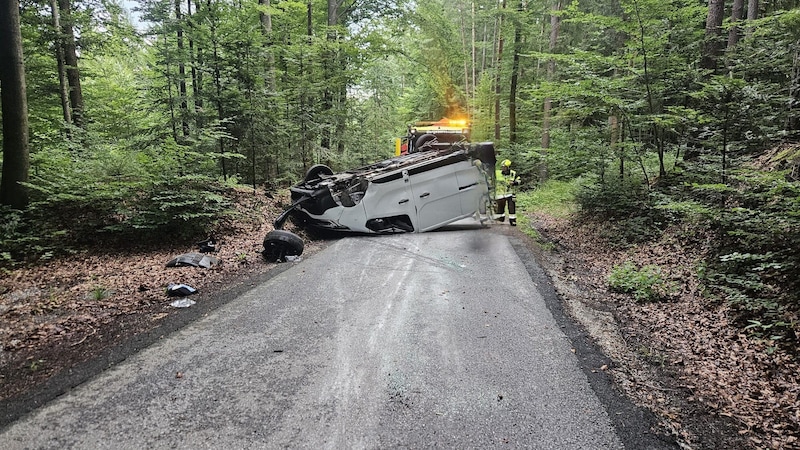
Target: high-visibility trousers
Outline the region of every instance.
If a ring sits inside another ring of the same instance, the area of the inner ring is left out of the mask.
[[[508,194],[495,200],[496,205],[494,219],[502,222],[505,221],[505,211],[507,205],[508,209],[509,223],[516,226],[516,200],[514,194]]]

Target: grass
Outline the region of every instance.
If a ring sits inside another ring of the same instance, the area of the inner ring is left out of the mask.
[[[539,212],[560,218],[565,218],[577,211],[577,205],[575,202],[575,193],[579,183],[579,179],[568,181],[550,180],[533,190],[524,192],[517,195],[517,202],[520,209],[526,212]]]
[[[520,229],[539,243],[547,250],[553,249],[553,244],[549,242],[534,228],[530,226],[530,219],[526,213],[537,212],[560,218],[566,218],[573,214],[578,209],[575,200],[575,194],[579,179],[568,181],[550,180],[533,190],[520,193],[517,197],[519,216]]]
[[[106,288],[102,286],[96,286],[87,294],[87,298],[97,301],[100,301],[110,297],[113,295],[113,291]]]

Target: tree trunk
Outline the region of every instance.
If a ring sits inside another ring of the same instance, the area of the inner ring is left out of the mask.
[[[476,66],[477,62],[476,57],[476,32],[475,9],[475,2],[472,0],[471,7],[472,5],[471,12],[471,80],[472,90],[471,94],[472,100],[471,105],[474,105],[477,91],[476,84],[477,79],[476,76]],[[470,116],[472,115],[470,110]]]
[[[327,0],[327,22],[328,30],[326,34],[326,38],[332,45],[323,52],[324,64],[323,72],[326,83],[322,96],[322,119],[325,123],[321,130],[321,136],[320,147],[324,150],[330,150],[332,147],[331,143],[332,139],[332,128],[335,122],[334,115],[334,92],[336,87],[332,85],[338,74],[335,73],[337,60],[335,46],[337,33],[332,30],[338,24],[339,8],[339,2],[335,0]],[[309,15],[308,27],[309,25],[308,35],[311,36],[311,19]]]
[[[738,42],[739,38],[739,31],[738,22],[740,22],[743,16],[744,4],[744,0],[734,0],[731,16],[731,27],[729,31],[727,45],[727,51],[732,51]]]
[[[548,96],[544,102],[543,111],[542,134],[542,156],[539,168],[539,174],[540,182],[546,181],[548,177],[547,155],[550,144],[550,118],[552,106],[552,99]],[[553,13],[550,18],[551,29],[550,30],[549,45],[548,49],[551,54],[555,52],[555,50],[558,38],[560,25],[560,17]],[[555,60],[551,58],[547,63],[547,81],[553,81],[555,74]],[[561,1],[557,0],[554,6],[554,11],[561,11]]]
[[[626,154],[624,150],[625,146],[624,144],[626,137],[625,133],[626,125],[630,128],[630,123],[626,121],[623,116],[623,121],[622,125],[620,129],[620,143],[618,155],[619,159],[619,177],[620,181],[624,180],[625,176],[625,162]],[[633,136],[630,137],[633,138]]]
[[[621,131],[619,121],[616,110],[612,110],[608,120],[610,131],[610,145],[612,153],[620,156],[621,166],[621,170],[624,171],[624,161],[620,152],[621,147],[620,142]],[[601,182],[604,182],[605,164],[601,165]]]
[[[327,36],[328,41],[333,44],[330,54],[329,75],[328,79],[331,83],[326,89],[327,102],[325,106],[329,124],[328,129],[333,129],[328,138],[328,148],[336,148],[336,153],[340,155],[344,153],[344,148],[345,141],[343,137],[346,129],[345,112],[347,96],[347,83],[345,77],[345,68],[347,64],[345,57],[340,47],[341,41],[341,33],[335,28],[343,25],[348,15],[352,10],[348,8],[342,10],[343,0],[328,0],[328,16],[327,20],[329,28]]]
[[[705,36],[700,64],[700,68],[712,70],[717,69],[717,61],[722,50],[721,31],[721,26],[723,21],[724,9],[724,0],[708,0],[708,11],[706,23]]]
[[[269,9],[271,4],[270,0],[258,0],[259,4],[266,10],[260,12],[259,16],[261,27],[261,31],[264,41],[266,54],[265,77],[265,85],[269,96],[274,94],[276,90],[275,65],[275,60],[273,36],[272,17]],[[273,143],[269,142],[265,146],[265,176],[267,180],[272,179],[269,168],[273,165],[271,163]],[[273,102],[269,102],[268,110],[272,110]]]
[[[272,29],[272,18],[270,12],[260,12],[260,19],[262,34],[264,36],[266,43],[266,54],[267,58],[266,71],[266,84],[269,92],[274,92],[276,88],[275,75],[275,61],[273,52]],[[268,10],[270,7],[270,0],[259,0],[259,4]]]
[[[52,18],[53,29],[56,36],[54,45],[54,49],[56,58],[59,83],[59,90],[64,121],[68,125],[72,125],[72,116],[71,107],[69,101],[69,87],[67,82],[66,69],[66,65],[64,57],[64,44],[61,30],[60,15],[57,0],[51,0]],[[67,137],[69,140],[71,133],[69,128],[67,128]]]
[[[482,47],[480,69],[481,74],[484,74],[486,70],[487,60],[487,46],[483,45]],[[483,36],[483,40],[485,41],[487,36],[488,30],[488,23],[484,23]]]
[[[654,117],[657,113],[652,91],[652,82],[650,77],[647,48],[645,44],[645,29],[644,24],[641,18],[640,11],[638,3],[634,2],[637,21],[639,25],[640,36],[639,34],[640,49],[642,56],[644,81],[646,89],[649,114]],[[659,162],[659,176],[666,176],[664,161],[664,146],[661,137],[662,132],[660,126],[654,121],[651,126],[652,133],[652,137],[655,142],[658,154]],[[647,175],[645,172],[644,176],[647,180]]]
[[[509,104],[509,143],[512,147],[517,141],[517,120],[516,116],[517,110],[517,95],[519,74],[521,38],[521,16],[515,20],[515,26],[513,56],[512,70],[510,83]],[[523,10],[523,2],[520,0],[518,6],[518,10],[521,14]]]
[[[28,190],[20,183],[27,182],[30,164],[28,145],[28,118],[24,64],[18,0],[5,0],[0,3],[0,39],[3,43],[0,47],[0,99],[2,115],[3,143],[3,155],[2,178],[0,182],[0,204],[19,209],[25,208],[29,202]]]
[[[759,0],[748,0],[747,9],[747,21],[750,22],[758,19],[759,15]],[[745,33],[749,36],[753,30],[749,25],[746,29]]]
[[[462,49],[465,55],[469,53],[468,38],[468,33],[466,20],[466,16],[463,3],[459,3],[458,7],[459,13],[459,17],[460,33]],[[464,58],[463,62],[464,78],[464,92],[466,97],[469,98],[470,94],[469,58]]]
[[[340,20],[340,8],[342,4],[342,0],[327,0],[327,22],[329,26],[334,26],[338,24]]]
[[[58,0],[59,9],[61,14],[61,23],[64,42],[64,55],[65,59],[70,101],[72,112],[72,118],[74,125],[82,128],[84,125],[84,105],[78,64],[78,60],[74,30],[70,6],[70,0]]]
[[[789,81],[789,92],[788,111],[786,129],[791,132],[800,130],[800,114],[798,114],[796,105],[800,105],[800,50],[798,50],[798,46],[800,46],[800,40],[797,40],[794,45],[793,61],[790,80]]]
[[[501,7],[502,10],[498,20],[498,48],[496,57],[495,74],[495,93],[494,116],[494,138],[495,142],[499,142],[501,137],[500,108],[501,84],[502,58],[504,42],[503,31],[503,12],[506,7],[506,0],[502,0]]]
[[[221,76],[221,67],[218,37],[217,32],[217,24],[218,18],[212,11],[211,0],[207,0],[206,5],[210,16],[208,21],[209,25],[212,62],[213,66],[212,70],[213,80],[215,91],[215,101],[217,112],[217,119],[221,121],[225,117],[222,99]],[[218,144],[223,180],[227,181],[228,176],[227,165],[227,159],[225,156],[225,143],[223,138],[218,138]]]
[[[172,92],[171,65],[170,53],[166,50],[169,45],[167,33],[166,29],[164,29],[163,38],[163,43],[165,51],[165,58],[164,62],[165,68],[164,76],[166,80],[167,92],[168,95],[167,102],[170,114],[170,122],[172,130],[172,137],[175,142],[179,142],[177,127],[177,123],[175,111],[175,104]]]
[[[759,0],[748,0],[747,13],[747,20],[749,21],[756,20],[759,16]]]
[[[198,129],[202,129],[204,125],[202,111],[203,107],[202,88],[202,71],[196,68],[203,65],[202,51],[199,47],[195,51],[194,39],[190,37],[188,45],[189,47],[189,57],[191,68],[192,91],[194,107],[195,125]],[[192,14],[192,0],[187,0],[187,25],[190,31],[190,35],[192,36],[195,26]],[[196,12],[201,4],[197,1],[195,8]]]
[[[181,0],[175,0],[174,7],[175,7],[176,23],[177,44],[178,52],[178,85],[180,108],[180,115],[182,134],[183,138],[188,138],[190,133],[189,126],[189,121],[186,79],[184,47],[183,28],[181,6]]]
[[[310,155],[309,143],[310,139],[308,135],[307,112],[308,94],[305,90],[300,93],[300,108],[299,112],[300,116],[301,159],[304,173],[310,166],[309,153]],[[313,30],[312,22],[313,14],[313,5],[311,0],[307,1],[306,33],[307,37],[306,41],[309,48],[312,44]],[[301,53],[299,60],[299,74],[302,78],[309,76],[306,72],[304,61],[306,57]]]

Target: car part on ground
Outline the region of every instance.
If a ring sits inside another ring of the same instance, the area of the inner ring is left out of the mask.
[[[263,243],[264,249],[262,252],[263,258],[269,262],[282,262],[287,260],[287,257],[293,257],[301,255],[304,249],[304,244],[302,238],[293,233],[286,230],[281,230],[277,229],[269,232],[266,236]]]
[[[219,257],[218,258],[200,253],[187,253],[178,256],[166,263],[166,267],[175,267],[190,266],[206,268],[210,268],[220,263]]]
[[[168,296],[185,296],[192,295],[198,291],[194,288],[185,284],[168,283],[166,290]]]
[[[208,238],[200,242],[196,243],[198,250],[202,253],[216,252],[219,249],[217,240],[213,235]]]

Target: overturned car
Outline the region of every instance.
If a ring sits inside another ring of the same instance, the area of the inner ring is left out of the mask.
[[[269,233],[264,240],[264,256],[269,260],[279,260],[302,253],[302,240],[294,234],[281,229],[288,216],[293,213],[298,214],[307,225],[320,229],[370,234],[430,231],[475,215],[479,220],[491,206],[490,187],[496,161],[494,145],[490,142],[474,144],[466,142],[439,141],[435,135],[425,134],[418,137],[411,153],[380,161],[358,169],[335,173],[327,166],[317,165],[310,168],[303,181],[290,188],[292,204],[275,222],[275,230]]]

